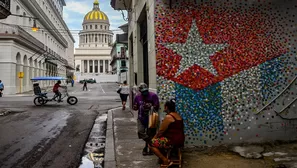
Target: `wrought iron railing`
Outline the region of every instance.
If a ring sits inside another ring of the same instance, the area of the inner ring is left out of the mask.
[[[286,91],[295,81],[296,81],[297,77],[296,75],[293,80],[282,90],[284,91],[282,91],[274,98],[267,104],[264,106],[258,111],[257,110],[256,114],[262,113],[261,112],[270,105]],[[287,105],[279,112],[277,113],[281,113],[282,112],[287,108],[293,103],[297,100],[297,96],[294,100]]]

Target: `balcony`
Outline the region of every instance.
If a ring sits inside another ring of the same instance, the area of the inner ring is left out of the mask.
[[[7,0],[3,1],[5,0],[0,0],[0,19],[4,19],[6,18],[11,14],[10,9],[10,0]]]
[[[121,43],[128,44],[128,34],[126,33],[124,34],[116,34],[116,43]]]
[[[111,0],[111,3],[110,3],[113,9],[114,8],[116,10],[129,10],[131,9],[132,1],[133,0]]]

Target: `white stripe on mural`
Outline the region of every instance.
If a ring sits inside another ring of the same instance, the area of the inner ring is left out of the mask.
[[[245,136],[246,132],[244,131],[239,131],[242,129],[250,129],[251,122],[255,122],[254,120],[255,118],[253,112],[257,111],[257,107],[260,107],[262,103],[261,92],[260,80],[261,74],[259,66],[257,66],[241,72],[238,74],[224,80],[221,84],[221,89],[223,102],[222,109],[222,116],[224,121],[225,133],[225,137],[232,141],[238,141],[242,140]]]

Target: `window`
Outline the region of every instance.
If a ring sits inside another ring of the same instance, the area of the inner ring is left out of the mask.
[[[95,29],[98,29],[98,27],[99,26],[95,25]]]
[[[107,26],[105,26],[105,31],[107,28]]]
[[[105,60],[105,72],[108,73],[108,69],[109,65],[108,64],[108,60]]]
[[[92,25],[90,25],[90,29],[92,29]]]
[[[16,14],[19,15],[20,13],[20,7],[18,6],[16,6]],[[19,24],[19,17],[16,17],[16,24]]]
[[[121,67],[126,67],[126,60],[122,60],[121,63]]]
[[[93,73],[93,61],[91,60],[89,60],[89,72],[92,73]]]
[[[98,73],[98,60],[95,60],[95,73]]]
[[[27,13],[23,12],[23,17],[24,15],[23,21],[23,25],[26,25],[26,21],[27,19],[26,16],[25,18],[26,14]]]
[[[100,60],[100,73],[103,73],[103,60]]]
[[[88,26],[86,24],[86,29],[88,29]]]
[[[100,29],[102,29],[102,25],[100,25]]]

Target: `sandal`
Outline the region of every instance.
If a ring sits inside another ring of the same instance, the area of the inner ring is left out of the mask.
[[[169,164],[167,165],[161,164],[161,167],[164,168],[168,168],[173,165],[173,162],[169,160],[168,159]]]
[[[143,157],[144,156],[149,155],[149,151],[148,153],[147,148],[144,148],[142,152]]]

